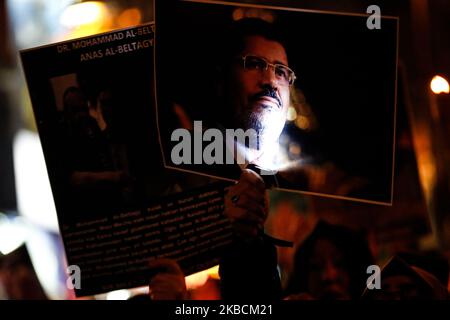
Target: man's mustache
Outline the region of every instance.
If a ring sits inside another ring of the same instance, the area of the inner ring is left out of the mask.
[[[277,102],[279,107],[281,108],[282,104],[281,99],[278,97],[277,92],[275,89],[267,88],[256,94],[251,97],[251,101],[255,101],[263,97],[269,97],[275,99]]]

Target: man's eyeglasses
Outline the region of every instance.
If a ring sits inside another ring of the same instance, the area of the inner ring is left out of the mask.
[[[292,85],[296,78],[294,71],[288,67],[282,64],[277,63],[273,64],[269,62],[264,58],[253,55],[247,55],[242,57],[243,67],[247,70],[257,70],[261,71],[266,70],[270,67],[273,67],[276,76],[282,85]]]

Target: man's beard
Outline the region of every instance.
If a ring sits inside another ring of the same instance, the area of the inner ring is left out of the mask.
[[[274,110],[270,107],[258,106],[252,109],[248,109],[238,115],[240,125],[239,127],[246,131],[246,130],[250,129],[254,130],[257,136],[256,146],[258,150],[264,151],[270,144],[278,140],[279,137],[284,126],[284,122],[280,110]]]
[[[284,122],[281,109],[281,102],[274,92],[269,90],[264,90],[251,98],[250,101],[251,105],[238,115],[238,122],[244,130],[252,129],[256,131],[257,137],[257,149],[262,151],[272,143],[278,139],[284,126]],[[267,96],[277,100],[280,106],[278,110],[272,106],[267,105],[263,102],[257,101],[262,97]]]

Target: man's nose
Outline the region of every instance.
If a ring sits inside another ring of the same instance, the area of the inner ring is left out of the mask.
[[[268,67],[264,70],[262,70],[261,83],[264,86],[270,85],[271,88],[277,89],[279,84],[279,83],[278,79],[275,73],[275,70],[273,66],[266,66]]]

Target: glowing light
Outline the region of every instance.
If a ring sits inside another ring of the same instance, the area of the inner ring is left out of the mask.
[[[294,121],[297,117],[297,113],[294,107],[290,106],[288,109],[287,116],[287,120],[290,121]]]
[[[108,293],[106,296],[106,300],[127,300],[131,295],[131,294],[129,290],[116,290],[118,291],[113,291]]]
[[[214,279],[220,279],[219,272],[219,265],[218,265],[216,266],[215,266],[205,271],[207,271],[209,275],[209,277],[210,277]]]
[[[450,93],[450,89],[448,81],[444,78],[440,76],[434,76],[432,80],[430,86],[433,93],[438,94],[444,93],[448,94]]]
[[[306,130],[310,127],[310,122],[308,118],[309,117],[302,116],[298,116],[296,120],[296,125],[300,128]]]
[[[120,28],[124,28],[130,26],[137,25],[141,23],[142,17],[141,11],[137,8],[131,8],[123,11],[117,19],[117,23]]]
[[[61,279],[60,274],[64,272],[62,259],[58,246],[50,234],[44,230],[33,226],[33,225],[28,222],[26,246],[30,256],[31,261],[39,281],[49,299],[56,300],[67,298],[68,290],[65,281]]]
[[[190,275],[185,278],[186,286],[189,289],[195,289],[202,286],[207,282],[208,278],[216,279],[220,279],[218,269],[219,271],[219,267],[218,265],[209,269]]]
[[[289,146],[289,152],[292,154],[297,156],[301,154],[301,148],[298,144],[294,143],[291,143]]]
[[[186,287],[189,289],[195,289],[204,285],[208,279],[209,275],[207,271],[207,270],[190,275],[185,278]]]
[[[89,1],[75,4],[68,7],[63,13],[60,18],[60,22],[63,26],[71,28],[79,27],[80,26],[95,23],[103,19],[104,14],[107,10],[105,4],[98,1]]]
[[[52,193],[40,140],[37,134],[30,131],[20,130],[16,135],[14,140],[13,149],[14,168],[19,212],[31,222],[48,230],[59,232],[57,216]]]
[[[14,222],[9,220],[4,214],[0,214],[0,232],[1,236],[0,243],[0,253],[6,255],[12,252],[21,246],[25,242],[26,238],[26,231],[23,225]]]

